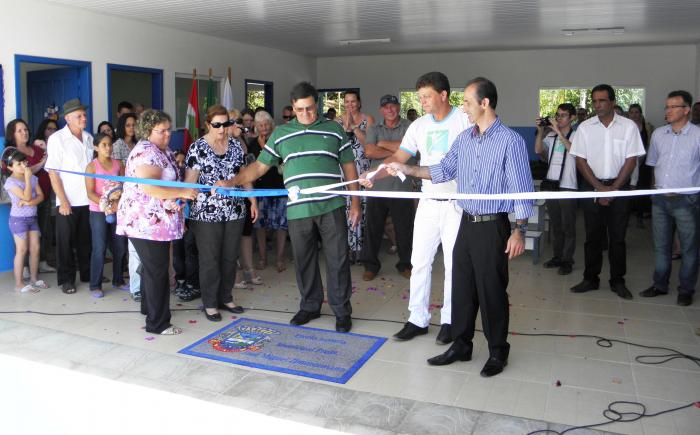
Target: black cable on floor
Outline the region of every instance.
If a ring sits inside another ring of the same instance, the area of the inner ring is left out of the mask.
[[[560,432],[550,429],[539,430],[528,433],[527,435],[542,434],[551,434],[562,435],[568,432],[581,429],[589,429],[617,422],[634,422],[646,417],[653,417],[689,408],[694,406],[700,409],[700,402],[694,402],[674,408],[668,409],[654,413],[647,413],[647,409],[643,403],[627,401],[616,401],[609,404],[607,409],[603,413],[604,418],[608,421],[586,425],[572,427]],[[624,411],[616,408],[621,405],[625,405],[633,407],[638,407],[639,411],[631,410]]]
[[[665,410],[655,413],[648,413],[644,404],[638,402],[624,401],[616,401],[609,404],[603,415],[607,421],[586,425],[571,427],[561,432],[549,429],[537,430],[527,435],[544,434],[553,434],[560,435],[579,429],[588,429],[618,422],[634,422],[646,417],[653,417],[685,409],[694,406],[700,409],[700,401],[694,402],[678,407]],[[610,348],[616,343],[624,344],[650,350],[659,350],[670,353],[661,355],[639,355],[634,358],[636,362],[646,365],[660,365],[675,359],[687,359],[700,367],[700,358],[680,352],[671,348],[644,345],[624,340],[608,338],[595,335],[585,334],[530,333],[523,333],[511,331],[510,336],[548,337],[589,338],[596,340],[596,344],[601,347]],[[64,316],[94,314],[137,313],[141,310],[92,311],[68,313],[52,313],[29,310],[24,311],[0,311],[0,314],[35,314],[51,316]],[[384,319],[376,319],[352,317],[357,320],[403,324],[403,321]],[[255,308],[247,308],[246,311],[256,311],[292,314],[292,311]],[[625,405],[639,408],[638,411],[630,410],[624,411],[616,408],[621,405]],[[201,311],[201,307],[196,308],[175,308],[170,311]],[[321,314],[325,316],[333,317],[333,314]],[[431,323],[432,327],[441,325]],[[484,332],[476,328],[476,332]]]

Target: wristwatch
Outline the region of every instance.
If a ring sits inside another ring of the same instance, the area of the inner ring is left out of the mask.
[[[520,231],[522,234],[524,236],[528,230],[528,225],[527,223],[517,224],[516,222],[516,229]]]

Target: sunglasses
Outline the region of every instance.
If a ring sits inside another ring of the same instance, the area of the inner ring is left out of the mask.
[[[212,128],[217,129],[221,127],[228,127],[234,124],[234,121],[232,120],[228,120],[222,123],[220,122],[216,122],[210,123],[210,124]]]
[[[284,115],[281,117],[285,120],[289,120],[292,119],[293,116],[289,115]]]

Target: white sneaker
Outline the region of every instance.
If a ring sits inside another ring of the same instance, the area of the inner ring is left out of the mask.
[[[56,272],[56,269],[52,267],[45,261],[41,261],[39,264],[39,273],[51,273]]]

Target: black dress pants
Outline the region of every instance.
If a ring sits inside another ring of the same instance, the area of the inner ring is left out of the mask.
[[[322,215],[299,219],[288,220],[288,228],[296,266],[296,272],[297,284],[301,294],[300,309],[309,312],[319,312],[323,301],[323,283],[320,275],[318,242],[321,241],[326,262],[326,281],[329,305],[337,317],[350,316],[352,311],[350,302],[351,290],[350,268],[348,254],[349,250],[345,206]]]
[[[503,360],[507,359],[510,346],[507,342],[509,319],[509,310],[508,297],[506,292],[509,280],[508,271],[508,258],[505,252],[507,241],[511,233],[510,224],[506,214],[495,220],[475,223],[469,222],[463,214],[453,252],[452,283],[452,332],[455,342],[470,345],[474,335],[477,314],[480,309],[484,334],[488,343],[490,356]]]
[[[194,234],[189,227],[191,221],[187,220],[185,224],[187,228],[182,239],[173,240],[173,265],[177,281],[184,281],[189,285],[196,289],[200,289],[199,278],[199,265],[198,252],[195,240]]]
[[[57,282],[59,286],[65,283],[75,285],[75,275],[78,270],[81,282],[90,282],[91,236],[89,206],[85,206],[71,206],[71,214],[64,216],[57,211],[56,218],[56,248],[57,270]],[[78,265],[75,261],[77,251]]]
[[[169,307],[170,298],[169,281],[170,241],[156,241],[134,238],[129,238],[137,252],[141,262],[142,271],[141,276],[141,290],[142,294],[141,307],[141,312],[146,315],[146,331],[152,333],[159,334],[170,326],[171,313]]]
[[[376,273],[380,270],[381,266],[378,256],[384,231],[387,214],[391,215],[395,229],[397,249],[399,259],[396,266],[399,272],[411,269],[411,260],[414,217],[415,219],[415,207],[413,199],[381,198],[367,197],[365,216],[365,230],[361,260],[366,270]]]
[[[190,231],[193,231],[199,254],[199,276],[201,288],[203,307],[208,308],[215,308],[233,301],[232,292],[235,284],[236,272],[236,265],[240,250],[240,245],[245,218],[224,222],[206,222],[190,220],[189,225]]]
[[[610,281],[611,285],[625,282],[624,277],[626,273],[626,244],[625,240],[629,216],[633,199],[617,197],[608,206],[601,206],[598,202],[591,199],[582,199],[585,225],[586,239],[584,244],[585,262],[584,279],[599,284],[599,277],[602,267],[602,258],[604,239],[609,238],[608,256],[610,265]]]

